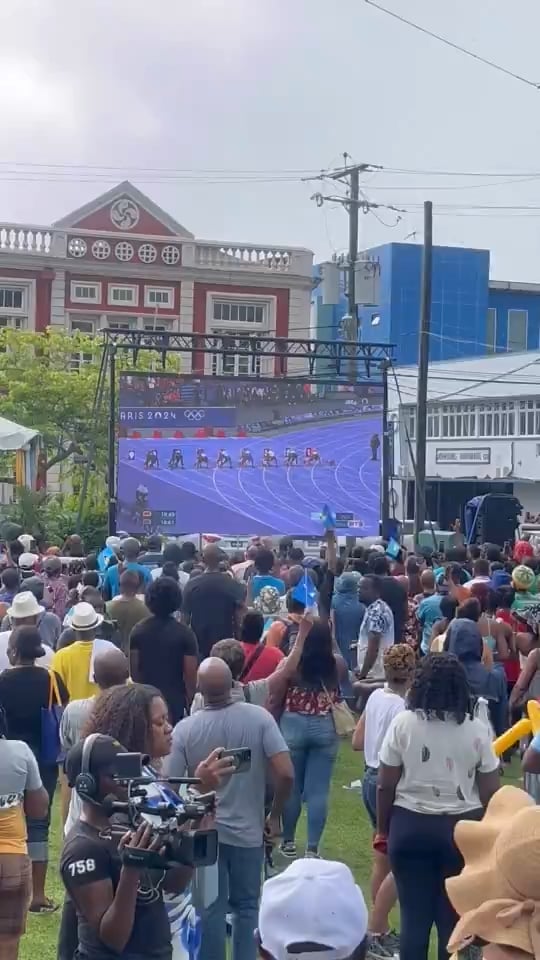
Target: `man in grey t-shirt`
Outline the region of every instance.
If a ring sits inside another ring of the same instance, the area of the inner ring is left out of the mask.
[[[263,854],[263,833],[265,829],[264,804],[267,775],[269,770],[273,783],[274,793],[272,808],[266,822],[267,835],[278,836],[282,809],[292,787],[294,774],[287,746],[274,719],[263,707],[232,700],[232,675],[227,665],[219,658],[208,658],[199,667],[198,686],[204,698],[204,709],[178,723],[173,734],[173,745],[168,767],[169,776],[192,775],[198,765],[215,749],[249,748],[251,752],[251,765],[248,771],[230,776],[217,791],[216,821],[219,839],[219,884],[218,897],[203,916],[200,960],[225,960],[226,913],[229,905],[233,916],[233,960],[256,960],[256,951],[253,933],[256,927]]]

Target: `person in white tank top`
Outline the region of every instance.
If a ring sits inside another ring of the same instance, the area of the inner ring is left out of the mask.
[[[365,767],[362,788],[363,800],[375,834],[377,778],[379,763],[379,752],[388,729],[395,716],[405,709],[405,698],[413,678],[416,664],[415,651],[407,644],[395,644],[384,653],[383,661],[385,677],[385,687],[373,691],[369,698],[355,730],[352,741],[353,749],[364,752]],[[396,935],[389,929],[389,914],[397,899],[395,884],[386,854],[374,850],[371,880],[372,906],[369,921],[369,947],[382,955],[397,952],[399,945]]]

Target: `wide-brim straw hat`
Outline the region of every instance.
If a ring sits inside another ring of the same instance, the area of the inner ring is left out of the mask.
[[[475,938],[491,943],[520,950],[540,960],[540,809],[529,795],[516,787],[504,786],[492,797],[482,821],[459,821],[455,829],[455,841],[464,858],[465,865],[460,875],[446,879],[446,887],[449,898],[460,918],[451,936],[448,946],[450,952],[456,951]]]

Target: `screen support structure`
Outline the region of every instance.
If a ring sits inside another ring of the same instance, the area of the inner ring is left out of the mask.
[[[389,505],[389,472],[387,406],[387,381],[388,369],[392,362],[393,345],[378,343],[363,343],[341,340],[317,340],[290,338],[256,337],[245,347],[235,345],[235,354],[252,357],[251,369],[255,375],[258,357],[268,357],[276,359],[276,373],[270,379],[280,377],[294,379],[287,371],[287,359],[292,358],[305,359],[307,368],[298,378],[309,377],[311,382],[351,385],[373,379],[382,383],[384,392],[381,497],[381,517],[383,529],[388,519]],[[117,417],[116,398],[117,363],[120,354],[131,357],[130,373],[136,369],[139,352],[153,352],[159,354],[165,369],[167,353],[186,353],[202,357],[230,352],[227,336],[180,333],[131,331],[109,328],[104,333],[104,365],[109,378],[108,465],[108,535],[116,534],[117,491],[116,434]],[[315,372],[319,361],[324,361],[326,369],[325,375],[319,377]],[[353,357],[358,376],[350,376]],[[192,370],[190,376],[196,376],[198,370]]]

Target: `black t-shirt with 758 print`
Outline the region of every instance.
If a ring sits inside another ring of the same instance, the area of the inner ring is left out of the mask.
[[[162,960],[171,960],[172,952],[170,926],[160,887],[156,881],[162,876],[141,874],[132,933],[123,951],[119,954],[105,945],[82,914],[77,904],[77,894],[83,887],[102,880],[110,880],[114,893],[118,885],[122,864],[117,850],[118,836],[110,838],[83,821],[77,821],[66,837],[61,857],[60,868],[63,883],[77,910],[79,935],[78,960]]]

